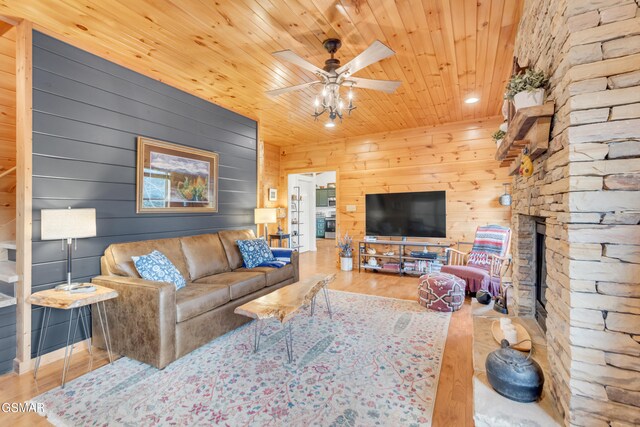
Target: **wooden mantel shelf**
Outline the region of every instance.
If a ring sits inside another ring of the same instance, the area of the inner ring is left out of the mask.
[[[495,158],[502,162],[500,166],[505,166],[517,159],[524,147],[528,146],[530,158],[535,159],[548,149],[551,119],[554,113],[554,102],[548,102],[540,106],[522,108],[518,110],[510,124],[502,144],[498,147]]]

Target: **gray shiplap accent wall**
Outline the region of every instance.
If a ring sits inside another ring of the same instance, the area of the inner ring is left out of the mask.
[[[40,209],[93,207],[97,209],[97,237],[77,241],[78,250],[74,253],[73,278],[77,281],[87,280],[100,273],[99,257],[110,243],[208,233],[227,228],[253,228],[253,210],[256,206],[257,158],[257,125],[254,121],[39,33],[35,32],[33,54],[34,61],[33,126],[33,292],[49,288],[64,281],[66,273],[65,252],[61,251],[61,241],[40,241]],[[135,214],[136,136],[144,136],[219,153],[219,212],[215,214]],[[44,351],[51,351],[64,346],[68,313],[57,311],[53,314]],[[35,352],[41,321],[42,308],[33,307],[32,347]],[[0,324],[0,340],[4,328]]]

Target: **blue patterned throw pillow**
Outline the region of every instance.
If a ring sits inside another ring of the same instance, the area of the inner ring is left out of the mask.
[[[251,240],[236,240],[241,253],[246,268],[254,268],[267,261],[274,261],[275,259],[265,239],[253,239]]]
[[[155,250],[149,254],[137,257],[131,257],[137,270],[141,277],[146,280],[173,283],[178,290],[186,286],[186,281],[179,271],[164,254],[156,250]]]

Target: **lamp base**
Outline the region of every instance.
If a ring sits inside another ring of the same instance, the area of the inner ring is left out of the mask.
[[[82,286],[84,284],[80,283],[66,283],[58,285],[57,285],[54,290],[61,291],[70,291],[77,288]]]

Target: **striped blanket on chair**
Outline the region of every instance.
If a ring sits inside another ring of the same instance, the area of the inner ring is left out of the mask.
[[[504,257],[508,249],[508,244],[511,232],[509,228],[497,225],[478,226],[476,233],[473,247],[469,254],[467,265],[489,271],[490,267],[490,254]]]

